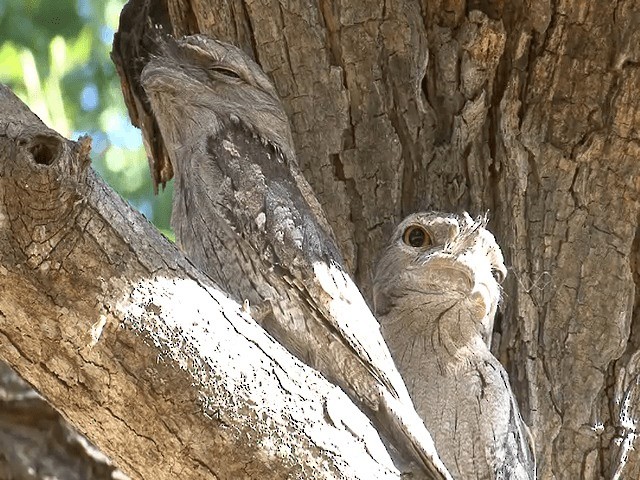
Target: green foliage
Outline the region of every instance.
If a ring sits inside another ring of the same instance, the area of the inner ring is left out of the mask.
[[[146,156],[139,131],[130,124],[122,97],[118,78],[109,56],[113,37],[124,0],[0,0],[0,82],[8,84],[19,97],[49,126],[67,137],[75,138],[87,133],[93,137],[92,159],[94,167],[112,187],[156,224],[166,235],[172,237],[169,226],[171,188],[154,197]]]

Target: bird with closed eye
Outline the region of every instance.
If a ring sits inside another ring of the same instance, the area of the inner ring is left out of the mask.
[[[432,435],[439,454],[454,478],[467,479],[501,479],[530,480],[535,478],[535,464],[532,441],[527,427],[522,419],[505,370],[489,349],[494,318],[501,296],[500,283],[505,279],[506,270],[502,253],[493,235],[486,228],[486,217],[472,219],[468,214],[460,215],[427,212],[413,214],[404,219],[396,228],[376,267],[374,282],[374,307],[385,339],[408,388],[416,408]]]

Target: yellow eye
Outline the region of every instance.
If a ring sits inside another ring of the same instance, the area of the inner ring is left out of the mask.
[[[410,246],[418,248],[423,248],[431,246],[432,242],[430,237],[426,230],[422,226],[416,225],[412,225],[405,230],[403,234],[403,239],[404,243]]]

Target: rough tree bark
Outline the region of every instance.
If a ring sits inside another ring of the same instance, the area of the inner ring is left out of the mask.
[[[640,254],[638,197],[640,148],[639,135],[640,33],[637,1],[494,2],[416,1],[412,0],[320,2],[279,1],[157,0],[151,8],[176,35],[202,32],[240,46],[257,60],[274,81],[291,120],[298,157],[305,175],[323,206],[352,272],[365,293],[369,291],[370,274],[377,252],[400,217],[420,209],[491,211],[491,226],[510,266],[502,312],[496,326],[494,350],[507,369],[524,417],[536,438],[539,478],[639,478],[640,462],[636,446],[640,373],[637,292]]]
[[[177,1],[151,2],[158,15],[165,11],[175,35],[203,32],[238,45],[254,56],[274,81],[292,122],[297,153],[305,174],[324,207],[349,264],[364,291],[368,293],[371,267],[378,251],[395,223],[405,214],[421,209],[491,211],[491,227],[504,248],[511,274],[505,286],[505,301],[494,349],[507,368],[524,415],[537,440],[539,478],[609,478],[616,472],[626,479],[639,476],[637,453],[628,450],[635,440],[637,417],[638,344],[634,304],[637,274],[638,178],[639,68],[638,4],[634,2],[419,2],[408,0],[384,2]]]

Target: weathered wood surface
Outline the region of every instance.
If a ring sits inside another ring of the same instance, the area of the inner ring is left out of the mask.
[[[343,393],[310,368],[297,361],[259,327],[238,304],[225,296],[206,276],[198,272],[164,237],[106,186],[88,166],[89,141],[70,142],[47,128],[5,87],[0,87],[0,200],[0,353],[12,366],[133,478],[400,478],[377,433],[368,420]]]

